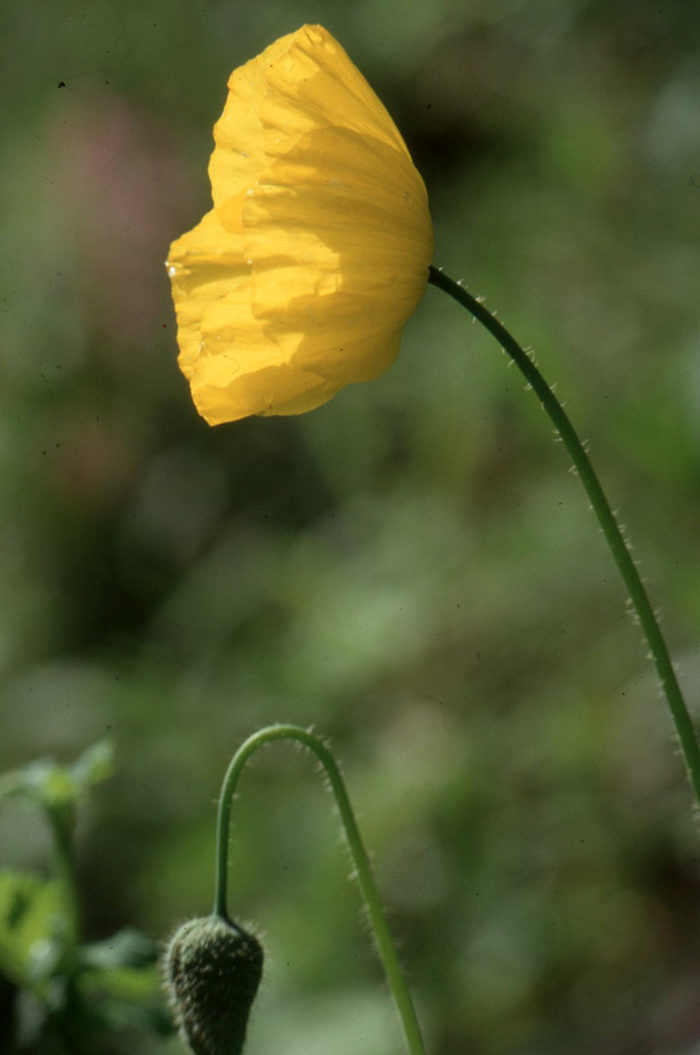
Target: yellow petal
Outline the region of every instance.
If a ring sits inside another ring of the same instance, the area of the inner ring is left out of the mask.
[[[229,92],[224,111],[214,127],[215,150],[210,161],[209,172],[215,205],[247,188],[258,177],[267,157],[287,152],[301,135],[327,125],[352,129],[361,134],[378,138],[409,156],[403,140],[387,111],[340,45],[322,26],[304,26],[300,30],[280,38],[258,56],[233,72],[228,83]]]
[[[310,370],[303,370],[290,361],[291,357],[252,313],[247,287],[245,281],[228,290],[226,295],[213,299],[206,304],[199,320],[199,345],[197,359],[189,365],[188,377],[194,402],[200,414],[212,425],[234,420],[253,414],[295,414],[310,410],[330,399],[342,386]]]
[[[295,368],[279,363],[236,374],[219,371],[218,376],[210,374],[205,364],[196,371],[191,382],[192,397],[201,416],[211,425],[233,421],[252,415],[289,415],[307,412],[325,403],[337,393],[339,387],[312,375],[307,376]]]
[[[248,270],[243,253],[241,240],[222,227],[212,209],[195,228],[172,243],[166,264],[170,276],[178,326],[178,340],[180,351],[178,362],[185,376],[189,378],[200,353],[202,318],[208,306],[226,298],[246,275]]]
[[[226,109],[214,129],[216,146],[209,165],[214,207],[196,228],[172,244],[169,261],[179,329],[180,365],[189,380],[197,409],[212,424],[255,414],[297,414],[326,402],[346,384],[371,379],[388,367],[397,354],[403,326],[423,295],[433,248],[432,227],[424,185],[391,118],[339,44],[321,27],[308,26],[275,42],[264,53],[231,74]]]

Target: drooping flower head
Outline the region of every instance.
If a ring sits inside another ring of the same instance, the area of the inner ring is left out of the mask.
[[[197,411],[212,425],[256,414],[298,414],[323,404],[348,383],[370,380],[385,370],[397,355],[402,328],[424,294],[433,250],[433,236],[425,186],[391,117],[339,44],[321,26],[306,26],[280,39],[229,77],[227,105],[214,128],[215,148],[209,164],[213,206],[196,227],[171,244],[168,262],[178,323],[179,365],[189,381]]]

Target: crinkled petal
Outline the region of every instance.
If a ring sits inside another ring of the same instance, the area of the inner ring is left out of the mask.
[[[353,376],[354,364],[346,353],[334,355],[333,343],[346,349],[351,342],[400,329],[416,307],[425,290],[432,251],[432,234],[425,190],[413,164],[388,146],[344,130],[326,129],[305,136],[289,156],[279,161],[268,177],[247,195],[240,218],[245,256],[250,262],[253,312],[271,323],[281,343],[286,331],[305,330],[309,335],[304,347],[314,366],[316,354],[334,356],[324,369],[345,382],[366,379]],[[388,353],[372,376],[389,366]],[[227,224],[225,206],[218,212]]]
[[[250,415],[295,414],[310,410],[332,398],[342,385],[310,369],[299,368],[288,349],[284,348],[252,312],[247,283],[243,281],[224,290],[206,302],[197,321],[198,347],[196,358],[187,365],[186,374],[190,383],[192,398],[200,414],[212,425],[234,420]]]
[[[237,420],[252,415],[293,415],[310,411],[331,399],[341,387],[315,375],[302,372],[290,365],[279,363],[237,373],[226,370],[224,360],[208,359],[199,364],[192,377],[191,384],[192,399],[201,415],[211,426]]]
[[[325,126],[344,127],[383,141],[408,156],[408,151],[392,119],[367,82],[340,45],[322,26],[304,26],[300,30],[280,38],[258,56],[233,72],[228,83],[229,94],[223,113],[214,128],[215,150],[210,161],[209,172],[215,206],[255,182],[268,157],[291,149],[300,136]]]
[[[242,239],[223,227],[212,209],[196,227],[172,243],[166,263],[170,277],[178,327],[178,341],[180,349],[178,360],[181,370],[189,379],[200,352],[202,319],[207,307],[214,302],[224,299],[248,275],[242,248]]]

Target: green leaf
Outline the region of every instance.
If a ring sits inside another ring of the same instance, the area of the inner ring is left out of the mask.
[[[2,870],[0,874],[0,971],[19,986],[41,987],[55,972],[65,949],[64,936],[68,927],[68,919],[62,885],[56,880],[44,880],[32,874]]]
[[[109,970],[90,971],[80,977],[80,987],[83,992],[89,994],[92,999],[105,998],[112,998],[122,1001],[144,1003],[156,998],[160,1000],[162,996],[162,980],[160,972],[156,965],[138,968],[130,967],[113,968]]]
[[[106,970],[121,967],[134,967],[139,968],[157,963],[159,956],[159,947],[153,940],[134,928],[124,928],[105,940],[82,946],[80,952],[80,961],[83,966],[93,969]]]
[[[99,741],[87,748],[84,752],[69,769],[78,795],[92,786],[105,780],[112,776],[115,770],[114,759],[114,748],[112,742],[106,739]]]
[[[113,747],[110,741],[102,740],[92,745],[71,765],[64,765],[51,759],[39,759],[17,770],[4,774],[0,780],[0,797],[12,795],[23,795],[41,804],[52,813],[70,811],[90,787],[108,778],[114,772]]]
[[[89,969],[80,975],[79,984],[81,992],[89,1005],[97,1010],[102,1020],[113,1028],[132,1026],[144,1029],[156,1035],[167,1035],[175,1031],[172,1016],[164,1000],[161,971],[156,963],[152,962],[141,966],[129,966]],[[153,943],[149,943],[155,953],[157,949]]]

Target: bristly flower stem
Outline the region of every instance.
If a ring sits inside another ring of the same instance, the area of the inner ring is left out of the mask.
[[[463,306],[489,331],[515,363],[537,396],[565,445],[592,506],[624,582],[646,638],[675,726],[696,798],[700,804],[700,751],[692,722],[681,692],[668,651],[646,591],[591,462],[566,413],[543,376],[528,355],[505,328],[481,303],[441,270],[431,266],[428,280]]]
[[[326,745],[312,733],[299,726],[287,724],[278,724],[261,729],[247,739],[236,752],[225,774],[218,806],[216,880],[214,914],[229,922],[226,903],[231,808],[238,781],[245,764],[253,753],[266,742],[283,739],[297,741],[309,748],[320,761],[335,799],[360,889],[367,908],[378,951],[401,1021],[410,1055],[426,1055],[416,1014],[394,947],[366,852],[338,766]]]

